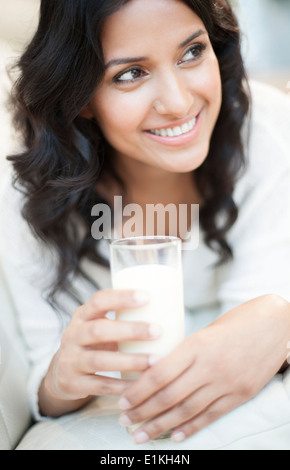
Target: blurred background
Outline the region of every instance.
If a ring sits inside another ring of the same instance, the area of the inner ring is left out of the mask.
[[[232,0],[239,19],[241,28],[243,35],[243,53],[247,68],[250,76],[260,80],[277,86],[286,92],[290,91],[287,87],[290,83],[290,0]]]
[[[284,92],[290,94],[290,0],[231,0],[239,18],[243,37],[243,54],[250,77],[278,86]],[[15,142],[9,115],[4,104],[10,88],[10,82],[5,68],[14,62],[32,36],[37,24],[40,0],[0,0],[0,173],[6,160],[2,157],[10,152]]]

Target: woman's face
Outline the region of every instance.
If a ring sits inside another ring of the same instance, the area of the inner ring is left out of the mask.
[[[147,166],[177,173],[185,173],[196,169],[202,164],[208,153],[211,136],[220,111],[222,95],[219,65],[203,22],[186,4],[179,0],[132,0],[120,10],[108,18],[103,26],[102,37],[103,50],[106,67],[104,79],[95,92],[86,112],[88,117],[94,117],[98,122],[104,136],[115,150],[118,157],[126,165],[139,163],[141,169]]]

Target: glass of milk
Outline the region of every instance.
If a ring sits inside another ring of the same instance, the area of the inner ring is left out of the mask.
[[[181,244],[181,240],[174,237],[137,237],[133,238],[126,238],[113,241],[110,246],[112,284],[114,289],[129,289],[145,291],[148,295],[150,300],[146,306],[132,310],[117,312],[117,319],[123,321],[153,323],[161,326],[162,334],[157,340],[148,341],[124,342],[119,344],[119,351],[130,354],[148,354],[163,357],[175,349],[184,338],[184,307]],[[139,373],[123,373],[122,377],[128,379],[138,379]]]
[[[123,342],[119,343],[119,351],[128,354],[148,354],[163,357],[175,349],[184,338],[185,334],[184,319],[184,306],[181,245],[181,240],[174,237],[136,237],[134,238],[126,238],[113,241],[110,246],[112,284],[114,289],[137,290],[145,291],[148,295],[150,300],[146,306],[139,308],[117,312],[117,318],[122,321],[154,323],[161,327],[162,335],[156,340]],[[136,380],[141,374],[136,372],[121,373],[123,378],[129,380]],[[142,423],[126,428],[131,435]],[[165,439],[170,436],[171,430],[162,435],[158,439]]]

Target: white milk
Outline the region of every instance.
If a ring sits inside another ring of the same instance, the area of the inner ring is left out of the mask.
[[[150,341],[130,342],[124,342],[119,344],[119,351],[126,353],[142,353],[160,356],[164,356],[171,352],[184,338],[184,310],[183,287],[181,271],[169,266],[153,264],[154,265],[143,265],[126,268],[114,275],[112,280],[114,289],[133,289],[146,291],[149,295],[150,300],[149,304],[143,307],[132,310],[124,311],[118,313],[118,320],[134,322],[141,322],[152,323],[160,325],[162,329],[162,334],[160,339]]]
[[[153,265],[141,265],[123,269],[113,276],[112,282],[115,289],[133,289],[146,291],[149,295],[150,301],[146,306],[133,310],[118,312],[118,320],[134,322],[142,322],[158,324],[162,329],[162,334],[160,339],[150,341],[130,342],[119,343],[119,351],[126,353],[150,354],[160,356],[165,356],[175,349],[184,338],[184,309],[183,286],[181,270],[168,266],[151,264]],[[122,378],[128,380],[137,380],[141,373],[132,372],[122,372]],[[141,423],[126,428],[131,435],[142,423]],[[161,438],[168,438],[170,433],[169,431]]]

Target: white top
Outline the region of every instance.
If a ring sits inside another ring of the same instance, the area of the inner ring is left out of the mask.
[[[222,267],[212,268],[218,256],[205,245],[201,234],[199,246],[195,251],[183,251],[184,287],[186,314],[186,335],[202,328],[233,307],[263,294],[277,294],[290,301],[290,127],[290,99],[284,94],[266,85],[251,83],[253,98],[253,116],[250,142],[248,170],[236,186],[235,199],[240,209],[239,219],[229,233],[228,238],[235,255],[234,260]],[[0,202],[1,226],[0,237],[0,255],[7,284],[13,299],[19,322],[31,362],[31,371],[29,383],[29,391],[32,412],[36,419],[43,419],[39,414],[37,401],[38,387],[59,344],[63,330],[70,318],[61,319],[43,298],[42,289],[54,275],[53,254],[36,241],[20,214],[21,194],[12,189],[9,180],[4,195]],[[98,282],[102,289],[111,287],[109,270],[85,261],[85,268]],[[84,302],[95,292],[77,278],[72,285],[82,293]],[[67,308],[73,313],[76,307],[71,300],[66,299]],[[102,244],[103,253],[108,255],[108,245],[106,241]]]

